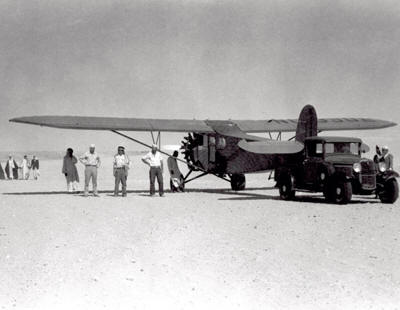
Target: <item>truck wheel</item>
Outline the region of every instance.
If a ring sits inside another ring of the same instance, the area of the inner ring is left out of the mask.
[[[238,191],[246,189],[245,188],[246,182],[245,175],[243,174],[232,174],[231,177],[231,186],[232,190]]]
[[[279,186],[279,188],[280,198],[284,200],[290,200],[294,198],[295,196],[295,191],[293,188],[293,183],[290,177],[288,177],[284,179]]]
[[[383,192],[379,193],[379,197],[382,203],[394,203],[397,199],[399,194],[399,190],[397,181],[393,178],[394,179],[389,179],[384,183],[384,187]]]
[[[333,202],[340,204],[346,204],[351,200],[352,194],[352,186],[350,182],[340,181],[337,182],[333,184],[335,185],[331,188],[332,192],[331,193]]]

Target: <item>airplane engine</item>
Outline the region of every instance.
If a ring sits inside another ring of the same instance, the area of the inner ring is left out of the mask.
[[[194,171],[195,171],[199,170],[194,167],[195,166],[202,166],[198,159],[197,152],[197,146],[198,148],[200,142],[199,140],[199,136],[202,137],[201,135],[194,133],[195,134],[188,133],[188,136],[184,137],[184,140],[181,141],[182,144],[181,149],[185,159],[188,165],[188,168]]]

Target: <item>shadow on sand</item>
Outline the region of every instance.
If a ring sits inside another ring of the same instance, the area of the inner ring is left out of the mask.
[[[225,201],[240,201],[263,200],[275,200],[279,201],[281,200],[277,192],[271,193],[272,190],[277,191],[276,187],[251,187],[246,189],[243,191],[236,191],[226,188],[210,188],[202,189],[198,188],[186,189],[184,193],[198,193],[219,194],[228,195],[232,197],[224,197],[218,198],[218,200]],[[64,191],[40,191],[36,192],[11,192],[3,193],[3,195],[68,195],[85,197],[84,196],[82,191],[71,193]],[[294,198],[291,202],[305,202],[321,204],[330,204],[325,199],[323,195],[307,194],[302,194]],[[371,196],[363,197],[355,196],[349,204],[357,204],[380,203],[380,201]],[[150,197],[148,190],[128,190],[127,194],[136,194],[145,197]],[[101,190],[98,194],[113,197],[113,190]],[[266,191],[269,193],[256,193],[253,191]],[[171,193],[171,190],[166,190],[165,193]],[[159,195],[157,191],[155,195]],[[92,196],[91,192],[88,196]],[[180,193],[176,193],[178,196]]]
[[[66,195],[83,196],[83,191],[72,192],[64,191],[38,191],[34,192],[7,192],[2,195],[17,195],[15,196],[22,195]],[[231,194],[238,193],[230,189],[224,188],[215,188],[213,189],[186,189],[184,193],[196,193],[227,194]],[[127,190],[127,193],[136,194],[143,194],[143,196],[149,196],[149,190]],[[252,188],[246,188],[246,191],[265,190],[270,190],[275,188],[273,187],[254,187]],[[98,193],[101,194],[106,194],[106,196],[113,196],[114,190],[99,190]],[[171,193],[171,190],[165,190],[166,193]],[[92,195],[91,191],[88,195]],[[158,192],[156,190],[156,195]]]

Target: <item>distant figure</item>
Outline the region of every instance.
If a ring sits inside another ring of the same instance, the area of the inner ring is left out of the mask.
[[[123,197],[127,196],[126,188],[127,186],[127,179],[130,161],[128,157],[125,153],[125,149],[123,146],[119,146],[118,149],[117,153],[114,157],[113,166],[113,172],[115,179],[115,181],[114,196],[118,196],[119,189],[119,185],[121,182],[122,186],[122,195]]]
[[[20,166],[22,169],[22,176],[21,178],[25,180],[28,180],[29,178],[30,167],[29,162],[27,156],[28,155],[24,155],[23,159]]]
[[[1,164],[0,162],[0,179],[3,180],[5,179],[5,174]]]
[[[101,163],[99,155],[95,152],[95,145],[91,144],[89,148],[89,151],[79,158],[80,162],[85,165],[85,187],[84,196],[87,197],[88,195],[90,179],[92,179],[93,190],[93,194],[96,198],[97,197],[99,196],[97,190],[97,177],[98,169]]]
[[[387,170],[393,170],[393,155],[389,153],[389,149],[388,146],[383,146],[382,149],[382,153],[381,162],[384,162]]]
[[[31,163],[30,167],[31,167],[33,173],[33,177],[36,181],[37,180],[39,175],[40,175],[39,168],[39,159],[34,155],[32,160]]]
[[[173,156],[168,158],[167,162],[169,173],[170,171],[170,183],[171,191],[174,192],[180,191],[184,192],[184,181],[183,176],[179,169],[177,161],[178,153],[179,155],[178,151],[174,151]]]
[[[163,159],[160,154],[157,150],[157,145],[153,144],[152,147],[151,151],[148,153],[143,157],[142,156],[142,161],[146,164],[150,166],[149,176],[150,180],[150,195],[154,197],[155,191],[155,178],[157,177],[158,184],[159,188],[159,193],[160,197],[164,196],[163,183]]]
[[[77,159],[73,154],[73,150],[72,148],[68,148],[64,157],[63,162],[62,172],[65,176],[67,183],[67,188],[68,192],[74,192],[78,190],[78,186],[79,178],[78,171],[76,167]]]
[[[6,168],[5,166],[7,178],[11,180],[16,179],[18,179],[18,166],[16,162],[10,154],[9,157],[9,158],[6,164]]]

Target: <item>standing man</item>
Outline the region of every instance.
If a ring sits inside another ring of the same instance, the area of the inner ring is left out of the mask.
[[[127,179],[130,161],[128,157],[125,153],[125,150],[123,146],[119,146],[118,149],[118,153],[114,156],[113,169],[115,180],[114,196],[118,196],[119,188],[119,184],[122,183],[122,196],[126,198],[127,192],[126,194]]]
[[[389,149],[388,146],[383,146],[382,149],[382,154],[381,161],[385,163],[387,171],[388,170],[393,170],[393,155],[389,153]]]
[[[31,168],[33,172],[33,176],[35,180],[37,180],[39,175],[39,159],[34,155],[33,154],[33,158],[31,162]]]
[[[157,177],[158,184],[159,188],[159,193],[160,197],[164,197],[163,182],[163,160],[160,153],[157,150],[157,145],[153,143],[151,151],[145,155],[142,159],[142,161],[146,164],[150,166],[149,176],[150,178],[150,194],[152,197],[155,193],[155,178]]]
[[[84,196],[87,197],[88,195],[90,179],[92,179],[93,190],[93,194],[96,198],[97,197],[99,196],[97,190],[97,171],[100,165],[100,159],[99,155],[95,152],[95,145],[91,144],[89,148],[89,151],[79,158],[80,162],[85,165],[85,179]]]

